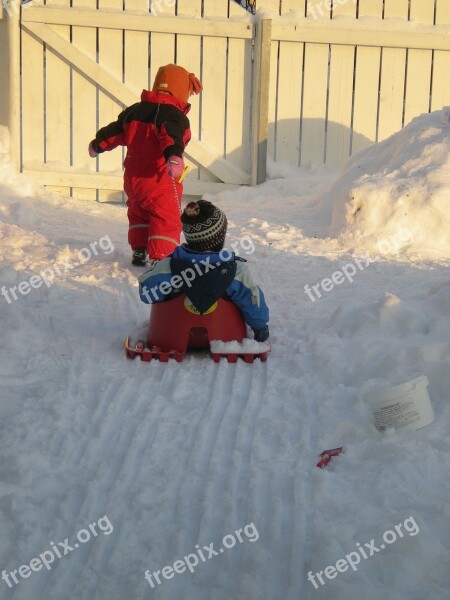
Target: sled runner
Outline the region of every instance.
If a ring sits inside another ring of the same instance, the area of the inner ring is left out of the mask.
[[[180,363],[189,349],[208,349],[213,341],[241,343],[246,338],[247,330],[244,320],[239,310],[231,301],[220,299],[209,308],[207,312],[201,315],[184,294],[173,299],[153,304],[151,310],[146,341],[140,339],[134,346],[128,337],[125,342],[125,350],[128,357],[132,359],[139,355],[142,361],[149,361],[154,358],[164,362],[173,357]],[[256,357],[266,362],[270,347],[265,351],[258,352],[236,351],[217,351],[211,352],[211,356],[215,362],[219,362],[221,358],[226,358],[230,362],[235,362],[240,358],[249,363],[253,362]]]

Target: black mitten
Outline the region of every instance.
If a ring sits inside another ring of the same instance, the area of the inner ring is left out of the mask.
[[[262,328],[258,329],[254,329],[254,339],[259,342],[265,342],[269,337],[269,329],[267,325]]]

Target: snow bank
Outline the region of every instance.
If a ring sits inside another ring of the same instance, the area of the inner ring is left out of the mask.
[[[441,110],[415,118],[407,127],[386,140],[362,150],[351,158],[332,187],[321,196],[318,207],[323,215],[327,215],[330,223],[329,233],[347,247],[356,250],[364,250],[390,258],[397,255],[415,259],[429,259],[450,258],[449,232],[450,228],[449,200],[450,196],[450,126],[441,122]]]

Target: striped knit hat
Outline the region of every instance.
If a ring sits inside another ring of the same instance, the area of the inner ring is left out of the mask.
[[[197,202],[189,202],[181,216],[182,226],[186,241],[190,248],[200,251],[213,251],[218,252],[223,249],[227,228],[227,219],[225,214],[217,207],[210,202],[205,200],[200,200]]]

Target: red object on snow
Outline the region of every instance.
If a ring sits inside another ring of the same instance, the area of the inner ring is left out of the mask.
[[[156,358],[164,363],[171,357],[180,362],[189,348],[210,348],[210,340],[219,340],[223,342],[237,341],[242,342],[247,332],[245,323],[241,313],[233,302],[220,298],[205,314],[200,315],[185,294],[173,299],[153,304],[151,309],[146,342],[139,340],[135,346],[131,346],[128,337],[125,342],[125,348],[127,356],[133,359],[137,356],[146,361]],[[222,356],[227,358],[228,362],[236,362],[239,357],[243,358],[245,362],[253,362],[256,357],[260,357],[262,361],[267,360],[267,352],[261,354],[255,353],[224,353],[212,353],[213,361],[218,362]]]
[[[332,457],[338,456],[343,451],[343,447],[340,447],[336,448],[323,451],[319,456],[321,460],[318,462],[316,466],[320,468],[324,468],[331,461]]]

